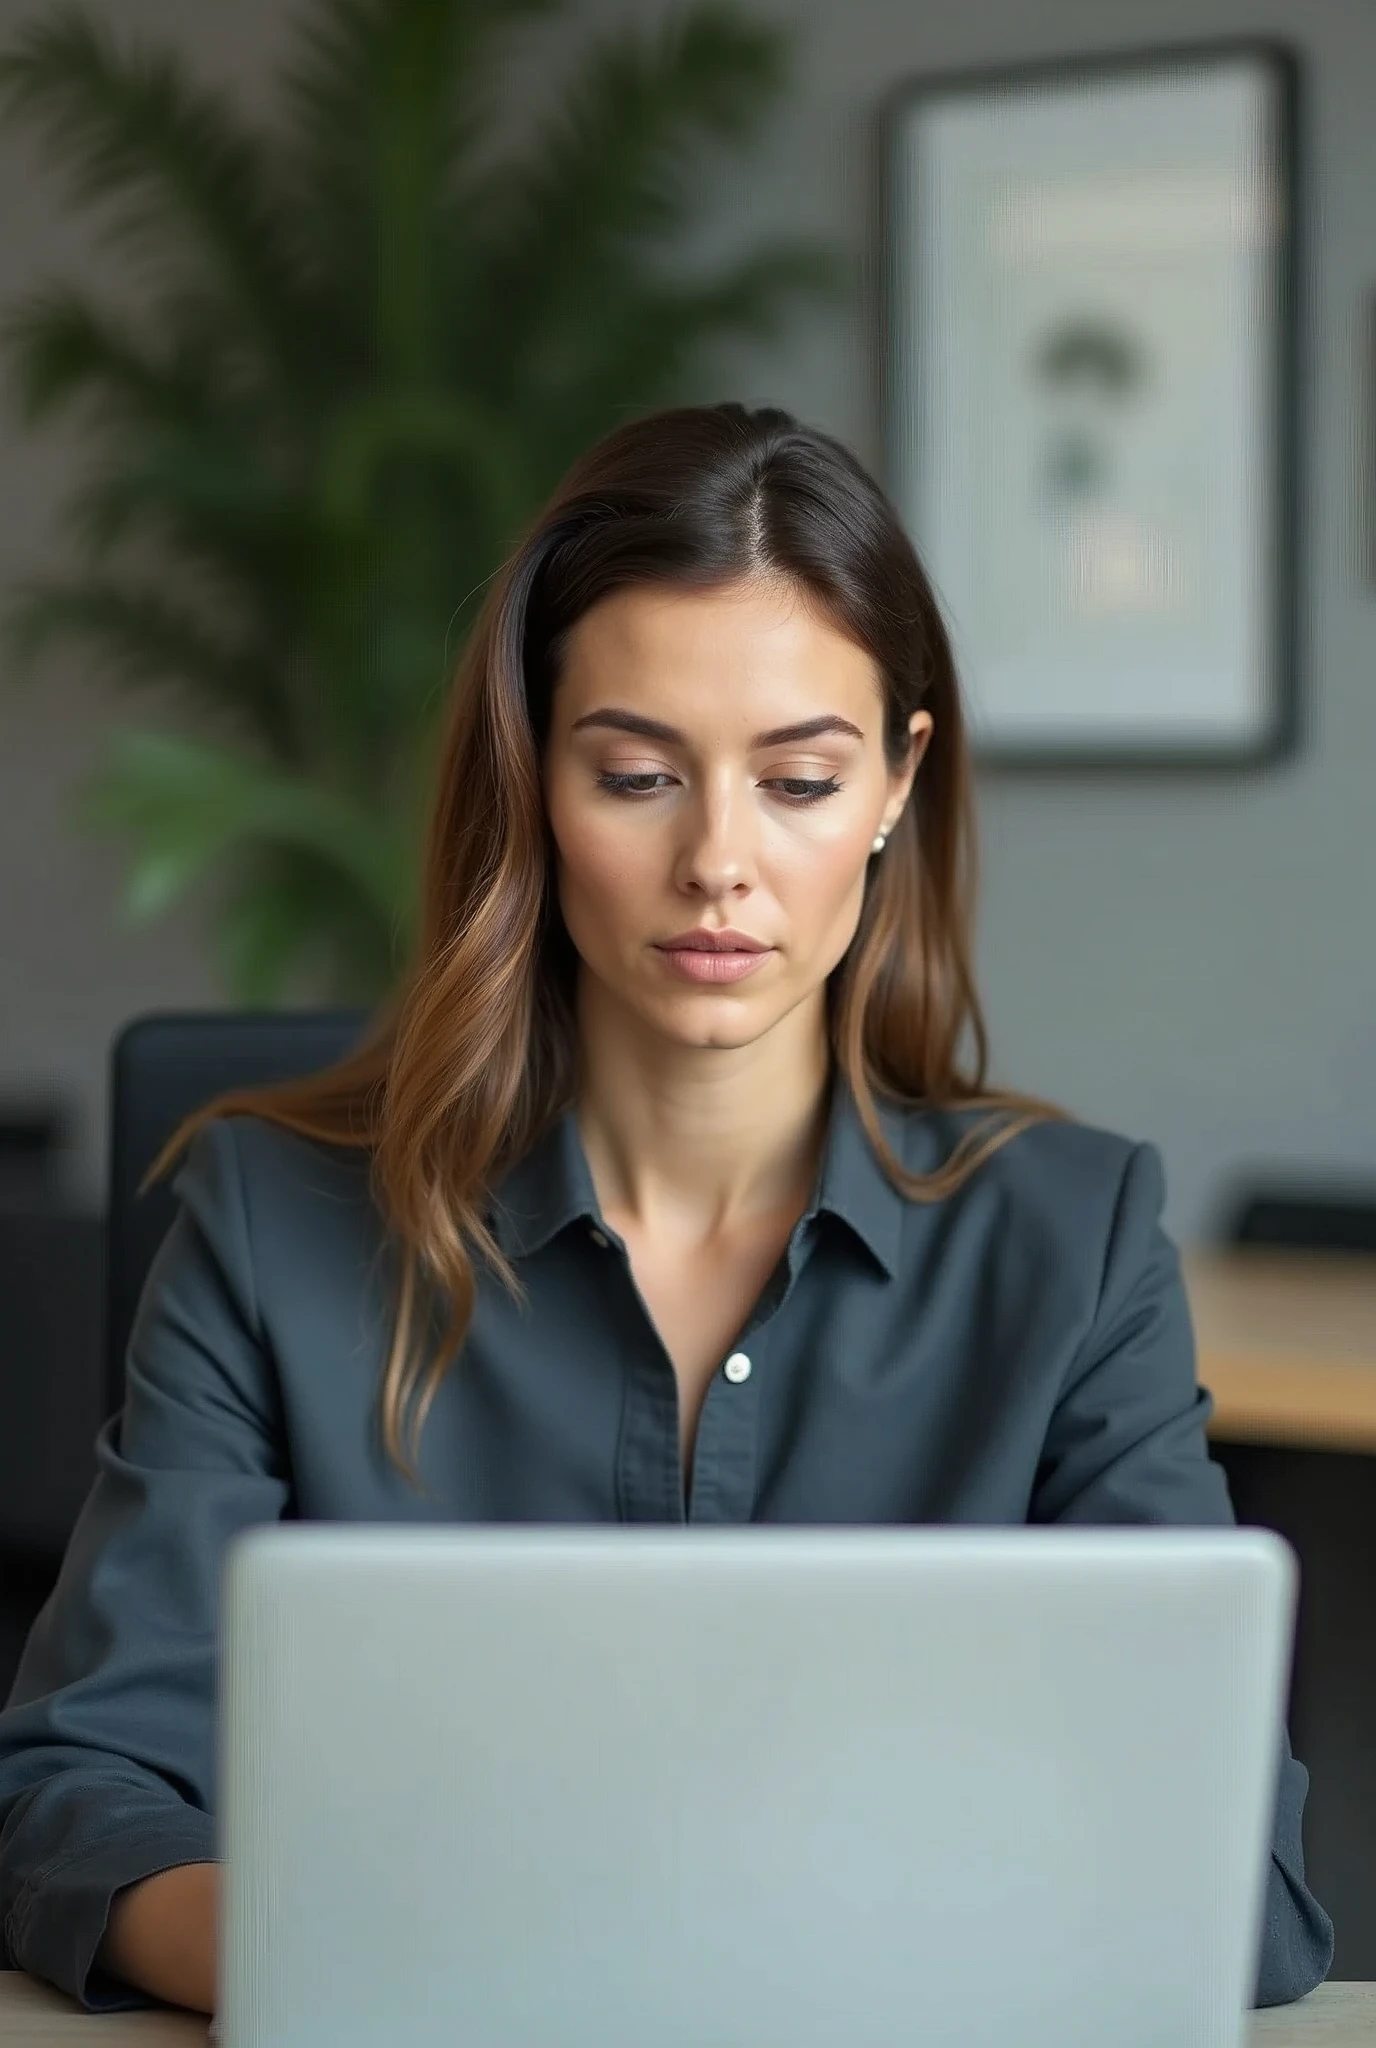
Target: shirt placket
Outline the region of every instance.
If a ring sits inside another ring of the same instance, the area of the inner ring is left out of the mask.
[[[686,1520],[682,1492],[676,1380],[671,1362],[636,1285],[624,1243],[603,1224],[590,1230],[591,1241],[610,1264],[605,1284],[609,1335],[624,1363],[625,1388],[616,1454],[616,1494],[620,1518],[628,1522],[682,1523]]]
[[[807,1252],[810,1217],[803,1217],[794,1228],[781,1259],[739,1335],[714,1372],[699,1415],[688,1498],[684,1501],[677,1387],[673,1365],[638,1290],[624,1244],[603,1223],[589,1232],[593,1242],[617,1264],[625,1290],[621,1297],[634,1317],[634,1329],[625,1328],[626,1390],[616,1461],[617,1496],[623,1519],[634,1522],[714,1524],[749,1522],[753,1511],[760,1391],[769,1350],[769,1326],[785,1303]]]
[[[782,1361],[771,1361],[777,1346],[778,1319],[806,1257],[810,1234],[810,1216],[796,1224],[780,1261],[741,1332],[709,1382],[699,1419],[686,1519],[693,1524],[736,1524],[751,1521],[754,1509],[760,1400],[770,1372]]]

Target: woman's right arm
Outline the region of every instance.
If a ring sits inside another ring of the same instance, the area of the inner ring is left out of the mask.
[[[221,1569],[227,1541],[243,1528],[280,1519],[291,1497],[280,1391],[258,1314],[252,1249],[233,1120],[199,1132],[174,1182],[181,1206],[147,1280],[130,1340],[124,1411],[101,1429],[96,1442],[97,1476],[71,1537],[57,1585],[31,1631],[0,1726],[0,1960],[46,1979],[94,2010],[121,2010],[189,1991],[213,2004],[213,1899],[216,1677]]]

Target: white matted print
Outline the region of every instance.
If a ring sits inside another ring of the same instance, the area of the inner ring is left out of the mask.
[[[936,587],[953,639],[978,751],[1008,757],[1254,759],[1286,744],[1293,678],[1288,448],[1291,67],[1277,52],[1252,47],[914,85],[890,110],[886,454],[894,498]]]

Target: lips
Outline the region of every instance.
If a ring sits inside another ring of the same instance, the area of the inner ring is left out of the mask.
[[[687,982],[707,986],[723,986],[738,983],[762,970],[772,956],[774,949],[757,945],[735,948],[714,944],[691,943],[680,941],[657,948],[665,972]]]
[[[713,932],[709,930],[699,929],[663,943],[660,950],[712,953],[761,953],[772,949],[747,935],[731,931]]]

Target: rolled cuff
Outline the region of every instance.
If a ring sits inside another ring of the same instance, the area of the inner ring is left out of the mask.
[[[1326,1979],[1334,1958],[1335,1936],[1331,1919],[1305,1887],[1297,1892],[1273,1857],[1268,1877],[1265,1936],[1252,2004],[1253,2009],[1291,2003],[1307,1995]]]
[[[48,1982],[79,2001],[88,2012],[148,2009],[162,2002],[95,1966],[95,1955],[105,1934],[114,1895],[125,1887],[170,1868],[214,1860],[214,1817],[188,1806],[158,1825],[105,1840],[43,1867],[30,1876],[17,1897],[4,1930],[5,1942],[14,1966]]]
[[[1302,1818],[1309,1781],[1308,1769],[1289,1752],[1288,1732],[1283,1740],[1270,1863],[1267,1876],[1261,1948],[1252,2004],[1253,2009],[1295,2002],[1326,1979],[1334,1958],[1335,1936],[1332,1920],[1306,1883],[1302,1839]]]

